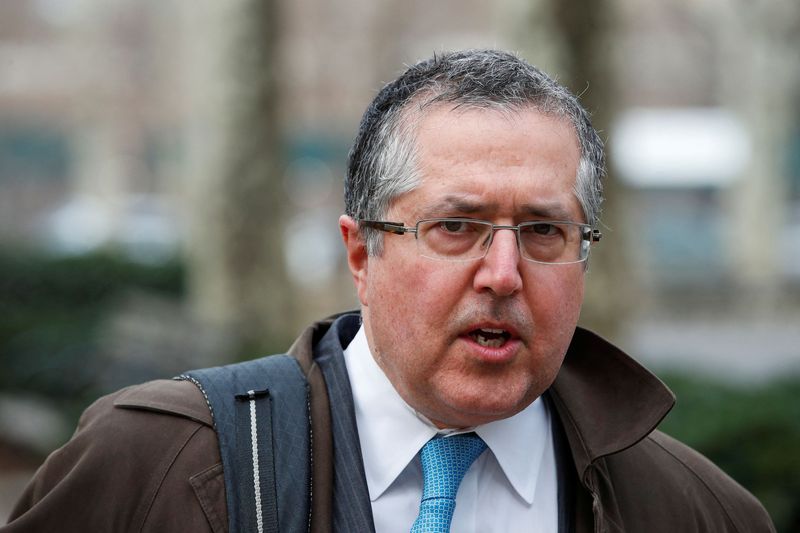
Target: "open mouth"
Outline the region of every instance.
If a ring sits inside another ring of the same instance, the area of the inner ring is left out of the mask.
[[[511,338],[511,334],[507,331],[502,329],[486,328],[479,328],[469,332],[469,336],[478,344],[485,347],[497,348],[502,346]]]

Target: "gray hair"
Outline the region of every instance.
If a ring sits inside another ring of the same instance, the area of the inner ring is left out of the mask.
[[[568,119],[574,127],[579,143],[581,155],[574,186],[575,195],[581,204],[587,224],[594,226],[598,221],[602,199],[602,180],[605,170],[605,159],[602,141],[590,122],[589,115],[572,94],[541,71],[511,53],[493,50],[469,50],[439,54],[412,66],[380,91],[365,112],[349,156],[345,188],[345,213],[356,220],[383,218],[393,200],[416,187],[421,182],[416,160],[416,148],[410,110],[412,101],[418,104],[415,108],[420,112],[429,106],[446,103],[459,107],[488,108],[511,112],[532,107],[544,114]],[[371,255],[381,254],[381,232],[364,227],[367,251]]]

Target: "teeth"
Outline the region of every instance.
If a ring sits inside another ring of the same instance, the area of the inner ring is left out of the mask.
[[[500,347],[505,343],[509,336],[509,335],[504,329],[484,328],[475,331],[472,336],[480,346],[489,347]]]
[[[476,339],[477,343],[481,346],[488,347],[499,347],[503,345],[506,341],[502,337],[496,338],[492,338],[490,339],[485,337],[481,334],[477,334]]]

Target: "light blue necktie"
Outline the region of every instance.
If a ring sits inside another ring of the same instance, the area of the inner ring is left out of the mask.
[[[448,533],[455,508],[455,499],[460,484],[465,474],[473,462],[486,448],[485,442],[473,432],[444,438],[440,436],[434,437],[420,451],[424,481],[423,492],[419,515],[411,529],[411,533]]]

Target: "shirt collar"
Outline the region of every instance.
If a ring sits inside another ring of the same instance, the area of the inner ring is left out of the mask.
[[[370,498],[373,502],[383,494],[416,456],[424,444],[438,433],[452,433],[439,430],[407,404],[397,392],[371,354],[363,325],[343,353],[353,393],[355,413]],[[486,443],[514,490],[529,504],[533,502],[539,473],[547,441],[552,438],[549,413],[540,397],[521,412],[507,419],[492,422],[473,429]]]
[[[530,504],[534,501],[537,482],[547,445],[552,442],[550,415],[545,403],[540,397],[516,415],[477,427],[475,431],[486,443],[509,481],[521,498]]]

